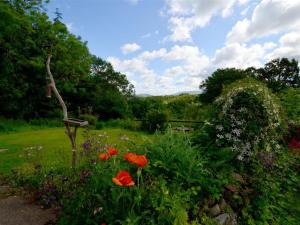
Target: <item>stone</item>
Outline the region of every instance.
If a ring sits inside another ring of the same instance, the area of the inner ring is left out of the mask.
[[[221,210],[218,204],[215,205],[209,209],[209,215],[212,217],[214,217],[220,214],[221,212]]]
[[[224,199],[223,197],[220,201],[219,206],[221,211],[225,211],[224,210],[227,206],[227,204],[225,200]]]
[[[222,214],[214,218],[216,222],[220,225],[226,225],[227,223],[230,219],[230,215],[226,213]]]
[[[238,187],[237,186],[232,184],[227,184],[229,185],[225,185],[225,188],[229,191],[234,193],[238,192]]]
[[[3,152],[8,151],[8,149],[0,149],[0,153]]]
[[[232,213],[231,215],[230,213],[230,217],[229,220],[228,220],[226,225],[237,225],[237,214],[236,213]]]
[[[8,192],[9,192],[9,186],[3,185],[5,186],[0,186],[0,194],[4,194]]]

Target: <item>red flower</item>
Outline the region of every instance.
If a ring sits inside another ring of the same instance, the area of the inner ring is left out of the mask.
[[[138,155],[134,153],[129,153],[131,152],[124,154],[124,159],[131,163],[135,164],[139,167],[143,167],[147,165],[148,161],[148,160],[145,155]]]
[[[108,151],[109,156],[112,156],[117,154],[118,152],[116,148],[110,147],[109,146]]]
[[[293,139],[289,142],[288,147],[291,149],[296,149],[300,148],[300,141],[297,141],[296,138],[291,138]]]
[[[126,171],[120,171],[117,175],[116,177],[112,178],[112,180],[116,185],[121,186],[133,186],[135,184],[130,174]]]
[[[148,160],[145,155],[138,155],[136,161],[137,166],[139,167],[143,167],[147,165],[148,161]]]
[[[103,161],[107,160],[110,156],[110,155],[106,153],[102,153],[100,154],[99,155],[99,159],[103,160]]]

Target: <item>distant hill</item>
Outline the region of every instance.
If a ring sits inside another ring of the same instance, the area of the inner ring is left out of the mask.
[[[153,95],[147,94],[138,94],[135,96],[140,97],[151,97]]]
[[[192,95],[197,95],[201,93],[201,91],[187,91],[183,92],[178,92],[174,94],[171,94],[176,96],[179,95],[187,94]]]
[[[177,92],[173,94],[165,95],[153,95],[147,94],[141,93],[143,94],[138,94],[135,96],[140,97],[147,97],[162,96],[171,96],[186,95],[197,95],[201,93],[201,91],[185,91],[181,92]]]

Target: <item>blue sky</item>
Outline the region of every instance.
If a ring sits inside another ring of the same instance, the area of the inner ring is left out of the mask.
[[[300,34],[299,30],[300,20],[298,13],[300,9],[300,0],[195,0],[51,0],[47,7],[48,15],[53,18],[56,7],[62,13],[63,21],[71,32],[81,36],[83,40],[88,42],[90,52],[112,63],[115,69],[126,74],[128,78],[135,86],[136,92],[156,95],[198,90],[199,84],[217,68],[232,67],[245,68],[249,66],[261,66],[272,58],[281,57],[300,58]]]

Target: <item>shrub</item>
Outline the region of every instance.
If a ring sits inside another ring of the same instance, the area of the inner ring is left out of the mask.
[[[238,69],[232,68],[227,68],[223,69],[219,69],[217,70],[202,83],[201,82],[200,89],[201,87],[204,91],[203,93],[199,95],[200,101],[201,101],[205,103],[211,103],[221,94],[222,90],[225,85],[228,85],[238,80],[243,79],[249,74],[246,71]]]
[[[166,129],[168,118],[168,116],[166,112],[157,110],[152,110],[147,113],[146,118],[142,123],[142,128],[145,130],[149,131],[150,133],[154,133],[156,130],[163,131]]]
[[[97,121],[97,117],[93,115],[89,114],[82,114],[78,117],[81,119],[89,122],[89,125],[96,125]]]
[[[104,128],[105,127],[105,123],[101,121],[97,121],[95,129],[96,128],[98,130],[100,130]]]
[[[58,119],[44,119],[40,118],[42,119],[33,119],[29,121],[29,124],[34,126],[47,127],[62,127],[63,125],[63,121]]]
[[[135,131],[140,130],[140,123],[137,121],[136,121],[129,119],[111,119],[113,120],[102,121],[98,121],[96,125],[96,129],[102,129],[106,127],[107,128],[121,128]]]
[[[256,152],[264,150],[267,151],[274,151],[279,149],[278,141],[282,138],[282,129],[283,121],[281,117],[281,110],[276,100],[276,98],[269,90],[266,86],[252,79],[244,79],[229,86],[225,89],[220,97],[215,100],[215,116],[212,121],[212,125],[215,133],[216,143],[218,146],[231,147],[233,151],[238,152],[238,158],[241,159],[247,158]]]
[[[290,123],[291,122],[300,126],[300,89],[298,88],[289,88],[280,92],[279,95],[280,100],[287,117],[287,121],[288,119]]]

